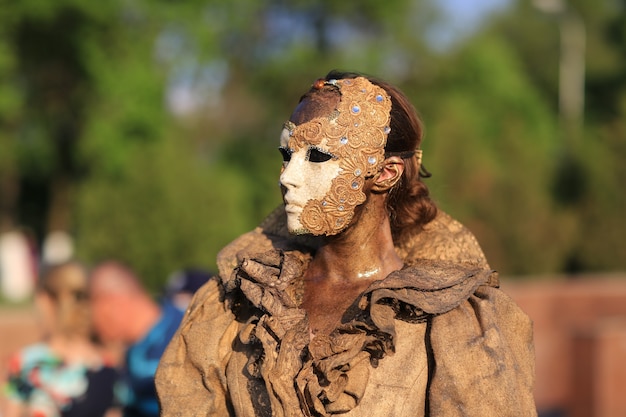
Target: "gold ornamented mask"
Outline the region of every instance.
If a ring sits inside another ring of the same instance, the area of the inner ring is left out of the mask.
[[[390,129],[391,98],[384,89],[373,84],[365,78],[333,80],[324,82],[339,88],[341,98],[336,110],[326,117],[318,117],[296,126],[293,122],[286,122],[281,139],[281,149],[286,158],[280,182],[286,188],[285,199],[290,231],[294,233],[310,233],[314,235],[335,235],[347,227],[354,214],[354,209],[365,201],[366,197],[363,188],[365,179],[374,175],[382,168],[385,157],[384,150]],[[330,182],[316,187],[305,203],[296,194],[302,192],[289,184],[299,174],[310,178],[299,178],[299,182]],[[328,164],[328,168],[307,168],[304,164]],[[304,207],[295,208],[299,198]],[[290,173],[290,167],[301,172]],[[316,169],[322,174],[317,176]],[[299,155],[300,160],[294,160]]]

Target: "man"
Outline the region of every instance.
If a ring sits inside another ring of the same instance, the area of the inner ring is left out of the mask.
[[[159,407],[154,384],[154,376],[159,360],[169,341],[175,332],[184,313],[169,303],[159,305],[148,293],[132,270],[121,263],[113,261],[106,261],[94,267],[90,275],[90,295],[92,303],[94,328],[104,346],[113,346],[125,351],[123,368],[129,390],[124,411],[124,417],[159,417]]]
[[[201,287],[161,361],[156,378],[163,416],[277,416],[290,417],[313,416],[380,417],[459,416],[502,417],[536,416],[532,391],[534,367],[531,320],[498,288],[497,274],[491,269],[472,233],[437,208],[421,178],[428,174],[421,166],[422,125],[407,98],[392,85],[356,74],[330,73],[305,92],[279,137],[283,163],[280,179],[284,205],[260,226],[226,246],[218,256],[219,277]]]

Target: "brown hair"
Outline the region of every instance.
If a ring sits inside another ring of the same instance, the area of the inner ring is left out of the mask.
[[[57,311],[57,321],[58,329],[64,336],[88,336],[90,332],[90,314],[87,287],[87,276],[85,268],[79,263],[74,261],[70,261],[52,266],[44,271],[37,290],[46,294],[52,299]]]
[[[386,156],[399,155],[403,158],[405,169],[399,182],[391,189],[387,201],[387,205],[394,242],[401,246],[405,240],[435,218],[437,214],[437,208],[430,196],[428,188],[421,178],[430,176],[413,155],[415,150],[419,149],[423,138],[423,127],[416,110],[409,100],[400,90],[388,83],[359,73],[333,70],[324,77],[326,81],[360,77],[365,77],[372,83],[384,89],[391,97],[392,105],[390,116],[390,130],[385,148]],[[317,82],[310,90],[302,96],[290,120],[298,125],[322,114],[327,114],[334,109],[340,98],[337,88]]]

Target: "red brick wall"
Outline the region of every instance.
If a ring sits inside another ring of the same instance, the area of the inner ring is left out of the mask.
[[[626,321],[626,274],[590,275],[574,278],[535,279],[521,282],[503,278],[502,289],[510,295],[531,318],[534,323],[536,366],[535,398],[539,411],[560,410],[563,417],[601,417],[626,416]]]

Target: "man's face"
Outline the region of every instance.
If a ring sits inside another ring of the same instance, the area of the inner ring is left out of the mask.
[[[384,149],[389,130],[391,99],[383,89],[370,83],[367,79],[360,77],[355,79],[338,80],[326,82],[339,90],[342,95],[336,109],[325,116],[315,117],[296,126],[292,121],[286,123],[281,135],[280,146],[284,162],[280,178],[289,231],[295,234],[334,235],[346,229],[355,214],[355,208],[366,200],[364,189],[365,179],[377,174],[384,160]]]
[[[125,326],[124,321],[129,319],[123,317],[123,310],[113,295],[103,296],[96,296],[91,298],[92,317],[94,328],[98,336],[104,343],[119,342],[123,341],[123,334],[122,330]]]

